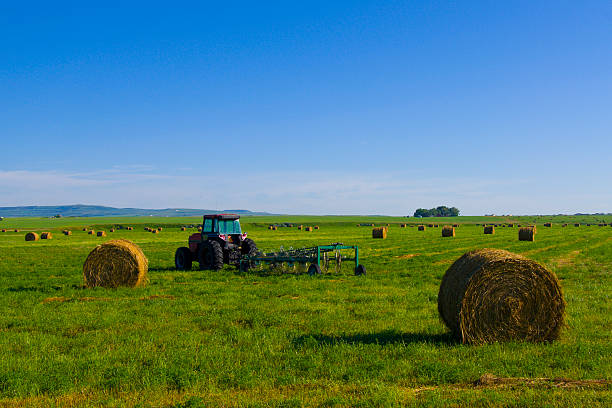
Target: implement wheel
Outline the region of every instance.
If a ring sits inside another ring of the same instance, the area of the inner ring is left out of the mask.
[[[190,250],[186,247],[181,247],[176,250],[175,256],[175,266],[177,270],[190,270],[192,267],[192,255]]]
[[[313,263],[313,264],[310,265],[308,269],[308,273],[310,276],[319,275],[321,274],[321,269],[319,265]]]
[[[218,242],[209,240],[203,242],[200,248],[199,254],[199,258],[200,270],[218,270],[222,269],[223,265],[223,252],[221,247]]]
[[[364,265],[360,264],[355,268],[355,274],[356,276],[365,275],[366,273],[366,269]]]

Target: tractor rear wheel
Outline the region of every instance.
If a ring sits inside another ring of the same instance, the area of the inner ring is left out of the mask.
[[[219,243],[215,241],[208,240],[202,243],[199,253],[199,262],[201,270],[218,270],[222,269],[223,265],[223,251]]]
[[[241,251],[242,255],[248,255],[253,256],[257,254],[258,250],[257,246],[253,240],[249,238],[245,238],[242,242],[241,247]]]
[[[176,269],[181,270],[190,270],[192,267],[192,255],[190,250],[186,247],[181,247],[176,250],[175,256],[175,265]]]

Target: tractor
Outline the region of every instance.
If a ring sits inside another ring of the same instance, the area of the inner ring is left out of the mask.
[[[200,232],[192,234],[189,238],[188,247],[181,247],[176,250],[175,257],[175,267],[180,270],[187,270],[191,269],[193,261],[198,261],[200,270],[220,270],[226,264],[239,267],[241,259],[243,255],[255,256],[258,252],[257,246],[252,239],[247,238],[247,234],[242,232],[239,220],[240,216],[235,214],[210,214],[203,216],[203,223]]]

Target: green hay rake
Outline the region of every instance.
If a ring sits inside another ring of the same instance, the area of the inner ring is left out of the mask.
[[[255,267],[262,265],[268,265],[274,267],[285,265],[291,268],[304,269],[308,264],[307,273],[310,275],[317,275],[322,273],[322,269],[329,271],[331,266],[334,266],[336,273],[340,272],[342,264],[346,262],[354,261],[354,271],[355,275],[365,275],[366,271],[365,266],[359,263],[359,251],[357,246],[350,246],[339,243],[333,243],[328,245],[286,250],[282,248],[277,252],[261,253],[254,255],[244,255],[240,260],[240,270],[245,272]]]

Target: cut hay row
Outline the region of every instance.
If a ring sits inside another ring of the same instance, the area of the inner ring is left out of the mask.
[[[141,249],[131,241],[120,239],[118,240],[112,240],[98,246],[91,251],[86,260],[83,267],[83,273],[85,284],[89,288],[98,286],[108,288],[116,288],[122,286],[133,287],[146,285],[147,281],[148,261]]]
[[[557,339],[564,324],[565,303],[559,282],[555,274],[536,262],[504,250],[490,249],[482,249],[466,253],[452,264],[443,277],[438,296],[438,309],[440,316],[455,337],[464,343],[480,344],[512,340],[539,342],[548,341]]]

